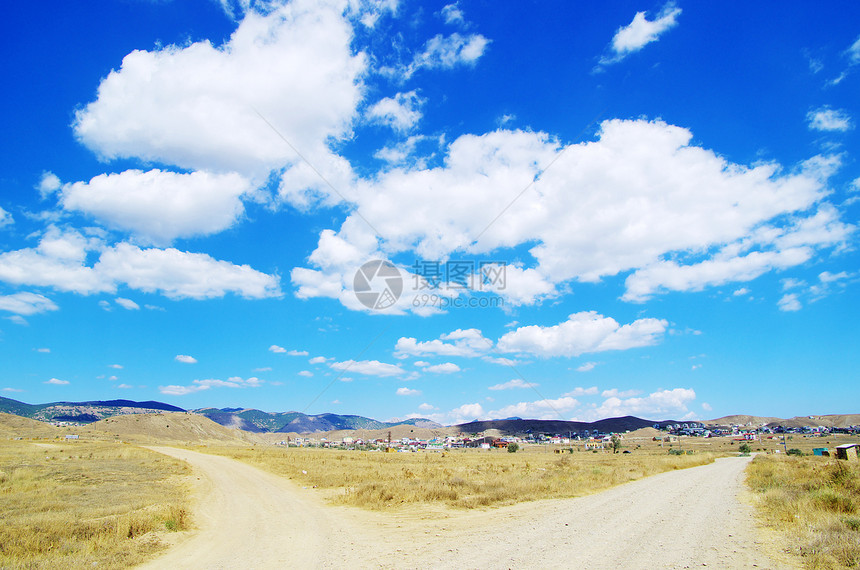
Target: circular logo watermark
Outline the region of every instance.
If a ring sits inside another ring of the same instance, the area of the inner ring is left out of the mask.
[[[403,281],[399,270],[390,262],[383,260],[372,260],[365,263],[356,271],[353,282],[353,290],[358,300],[365,306],[374,310],[384,310],[395,304],[403,291]]]

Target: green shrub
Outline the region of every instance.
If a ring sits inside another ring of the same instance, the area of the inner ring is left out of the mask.
[[[787,454],[791,456],[796,456],[801,457],[804,455],[802,451],[803,450],[801,450],[797,448],[787,449]]]
[[[752,449],[748,443],[745,442],[740,445],[738,449],[740,453],[745,454],[749,454],[752,450]]]
[[[519,450],[519,446],[516,442],[512,442],[507,445],[507,451],[510,453],[514,453],[518,451]]]

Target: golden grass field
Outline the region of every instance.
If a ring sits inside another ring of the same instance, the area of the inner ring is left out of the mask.
[[[184,463],[145,449],[123,444],[85,441],[65,442],[51,438],[40,442],[0,440],[0,564],[1,568],[125,568],[142,561],[162,548],[157,541],[140,538],[154,531],[184,530],[188,524],[187,497],[188,487],[184,480],[190,471]]]
[[[710,463],[715,456],[705,453],[671,456],[664,451],[621,454],[583,452],[556,454],[546,446],[535,446],[516,453],[508,453],[504,450],[454,450],[444,453],[390,453],[328,449],[267,447],[208,447],[204,451],[234,458],[291,479],[301,485],[331,490],[331,502],[376,510],[384,510],[421,503],[443,504],[455,508],[487,507],[541,499],[574,497],[592,493],[623,483],[665,471]]]
[[[784,550],[800,557],[806,567],[816,569],[856,568],[860,563],[860,463],[839,461],[831,457],[799,457],[772,455],[760,455],[754,459],[747,471],[747,483],[756,496],[757,513],[767,525],[779,533],[784,544]]]

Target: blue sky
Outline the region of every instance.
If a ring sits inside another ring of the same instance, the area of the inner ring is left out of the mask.
[[[858,411],[858,261],[860,64],[860,8],[850,3],[708,4],[685,2],[520,2],[301,1],[283,2],[101,0],[85,3],[16,3],[2,21],[4,100],[0,193],[0,394],[28,402],[121,398],[164,401],[187,408],[211,406],[360,414],[380,419],[426,416],[442,423],[509,417],[591,420],[629,414],[652,419],[709,418],[734,413],[785,416]]]

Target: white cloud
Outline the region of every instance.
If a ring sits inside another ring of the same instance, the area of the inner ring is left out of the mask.
[[[434,68],[449,69],[459,65],[474,65],[483,54],[490,42],[487,38],[479,34],[462,35],[457,32],[447,36],[439,34],[427,41],[422,52],[416,55],[414,61],[402,72],[404,77],[408,78],[416,71],[422,68],[432,69]]]
[[[36,185],[36,189],[39,191],[40,195],[43,200],[61,188],[61,181],[56,175],[51,172],[46,171],[41,175],[39,183]]]
[[[308,352],[307,351],[303,351],[293,349],[288,351],[287,350],[287,354],[291,356],[307,356]]]
[[[259,367],[252,370],[255,372],[268,372],[272,371],[272,367]]]
[[[10,225],[14,223],[14,221],[10,213],[5,210],[0,206],[0,228]]]
[[[576,368],[576,371],[581,372],[587,372],[592,370],[600,363],[594,362],[586,362]]]
[[[498,349],[504,352],[524,353],[542,357],[551,357],[560,356],[571,357],[583,354],[613,350],[625,350],[630,348],[654,345],[660,341],[668,325],[668,321],[651,318],[640,319],[622,326],[612,318],[600,315],[594,311],[571,314],[568,320],[557,325],[545,327],[534,325],[521,327],[502,336],[498,342]]]
[[[23,326],[29,326],[28,321],[19,315],[12,315],[4,318],[15,324]]]
[[[464,404],[452,410],[446,414],[446,417],[450,418],[451,423],[454,424],[464,423],[483,418],[485,414],[482,406],[478,403],[472,403],[470,404]]]
[[[423,403],[418,406],[419,410],[426,411],[431,411],[437,409],[437,408],[432,405],[428,403]]]
[[[123,369],[123,366],[118,364],[111,364],[107,366],[114,369]]]
[[[530,402],[521,402],[501,408],[501,409],[488,412],[487,417],[491,419],[498,419],[510,417],[520,417],[526,419],[564,419],[563,414],[567,413],[576,408],[580,404],[577,400],[571,397],[563,397],[555,399],[546,399]]]
[[[309,364],[323,364],[327,362],[327,358],[322,356],[311,357],[313,358],[309,359]]]
[[[634,396],[641,394],[641,390],[633,389],[622,391],[615,389],[610,389],[602,392],[600,397],[607,398],[630,398]]]
[[[300,376],[307,377],[313,377],[313,373],[309,371],[305,370],[298,372],[299,377]]]
[[[826,107],[824,107],[811,111],[807,114],[807,118],[810,129],[821,131],[835,131],[844,132],[853,128],[853,124],[849,115],[844,110],[837,110]]]
[[[749,289],[745,287],[743,287],[736,290],[731,294],[734,296],[742,296],[746,295],[750,293]]]
[[[214,388],[239,388],[258,387],[263,384],[263,381],[255,377],[244,379],[240,377],[230,377],[226,381],[218,379],[193,380],[191,385],[171,385],[158,387],[160,394],[179,396],[207,390]]]
[[[28,316],[49,311],[55,311],[60,308],[50,299],[42,295],[29,292],[22,292],[4,296],[0,296],[0,310]]]
[[[261,273],[246,265],[237,265],[215,259],[206,254],[185,252],[175,249],[141,249],[126,242],[107,248],[100,239],[88,237],[74,230],[64,230],[51,225],[43,234],[37,247],[10,251],[0,253],[0,280],[17,285],[45,286],[86,295],[102,292],[115,292],[119,283],[144,292],[159,292],[170,298],[188,298],[201,299],[219,297],[231,292],[247,298],[261,298],[281,295],[278,277]],[[86,264],[88,256],[94,252],[99,253],[99,260],[91,267]]]
[[[431,168],[394,168],[371,179],[358,179],[354,189],[355,208],[338,231],[324,230],[309,261],[312,268],[297,267],[290,273],[299,297],[331,296],[352,309],[363,309],[350,290],[357,260],[409,252],[422,259],[442,259],[466,249],[472,257],[527,245],[536,265],[509,268],[507,300],[524,305],[554,294],[560,284],[572,281],[593,282],[631,270],[625,300],[642,301],[659,292],[695,290],[733,281],[747,281],[763,273],[805,263],[821,248],[843,244],[854,227],[840,222],[840,213],[823,200],[829,192],[825,177],[840,165],[837,157],[815,157],[789,172],[773,162],[749,167],[728,162],[713,151],[690,144],[692,132],[659,121],[611,120],[602,123],[598,140],[561,147],[545,133],[498,130],[481,136],[463,135],[450,144],[442,164]],[[373,233],[363,220],[367,220],[379,233]]]
[[[617,30],[610,45],[612,56],[601,58],[600,63],[605,64],[614,63],[620,61],[630,54],[638,51],[648,44],[659,39],[660,35],[672,28],[677,24],[676,18],[681,14],[681,10],[672,2],[667,2],[654,20],[647,20],[645,12],[637,12],[630,24]]]
[[[139,310],[140,306],[132,300],[125,298],[118,297],[115,300],[117,304],[128,310]]]
[[[786,294],[781,297],[777,303],[780,310],[786,312],[792,312],[800,310],[802,307],[802,305],[798,298],[797,294],[792,293],[790,294]]]
[[[222,46],[203,41],[182,46],[170,45],[151,51],[135,50],[124,57],[121,68],[113,71],[98,86],[97,98],[76,113],[73,130],[81,142],[105,159],[133,157],[208,172],[237,172],[261,182],[272,169],[299,162],[295,154],[260,116],[264,117],[296,148],[318,165],[336,160],[327,149],[327,140],[346,136],[362,93],[360,78],[366,67],[366,55],[351,52],[352,28],[344,14],[344,1],[297,0],[272,8],[266,16],[249,9],[236,30]]]
[[[819,273],[819,278],[822,283],[830,283],[845,279],[847,279],[852,276],[845,271],[834,274],[827,271]]]
[[[68,381],[55,378],[52,378],[45,382],[44,381],[45,384],[56,385],[67,385],[71,382]]]
[[[446,24],[452,25],[457,24],[461,25],[465,23],[464,16],[462,11],[455,1],[455,3],[443,7],[440,13]]]
[[[581,387],[577,387],[566,393],[562,396],[579,397],[587,395],[596,395],[598,392],[598,388],[595,386],[587,388]]]
[[[42,353],[49,353],[51,352],[50,348],[46,348],[42,347],[44,348],[39,348],[35,349],[37,352]]]
[[[460,372],[461,370],[459,366],[453,363],[447,362],[428,366],[424,368],[425,372],[440,374],[450,374]]]
[[[499,365],[506,366],[514,366],[520,363],[515,360],[503,357],[497,357],[485,356],[481,358],[487,362]]]
[[[159,292],[170,298],[179,299],[185,298],[202,299],[221,297],[230,292],[246,298],[261,298],[281,296],[277,277],[256,271],[247,265],[235,265],[226,261],[217,260],[206,254],[184,252],[174,248],[162,249],[142,249],[126,243],[121,243],[104,251],[95,267],[97,273],[113,282],[124,283],[131,288],[147,292]]]
[[[534,388],[540,385],[537,383],[532,383],[526,382],[521,379],[513,379],[507,382],[491,386],[487,389],[496,391],[501,390],[519,389]]]
[[[129,170],[116,174],[101,174],[86,182],[67,184],[63,187],[61,203],[65,209],[85,213],[112,228],[129,231],[141,242],[159,245],[167,245],[177,238],[213,234],[231,227],[244,211],[240,197],[251,189],[249,181],[237,173],[215,174],[200,171],[183,174],[154,169],[149,171]]]
[[[133,387],[133,386],[123,383],[118,385],[117,384],[116,388],[121,389],[132,389]]]
[[[405,371],[398,365],[383,363],[376,360],[370,360],[360,361],[349,360],[341,362],[334,362],[330,364],[330,367],[336,370],[347,371],[365,375],[385,377],[398,376],[404,374]]]
[[[696,397],[694,389],[676,388],[656,391],[647,396],[626,398],[612,397],[608,398],[599,406],[589,409],[583,413],[578,414],[577,420],[584,421],[593,421],[605,418],[631,415],[646,419],[658,420],[665,419],[677,419],[689,414],[688,406]]]
[[[287,351],[286,349],[280,346],[272,344],[268,349],[270,352],[277,353],[286,353]]]
[[[701,405],[702,409],[705,411],[712,411],[712,407],[709,403],[705,402],[704,401]]]
[[[190,364],[197,363],[197,359],[191,356],[187,355],[180,354],[175,356],[175,360],[178,362]]]
[[[492,342],[484,337],[479,329],[458,329],[450,333],[441,335],[439,339],[421,342],[411,337],[401,337],[397,342],[395,348],[395,356],[429,356],[433,355],[444,356],[454,356],[473,357],[482,355],[492,348]]]
[[[5,392],[17,393],[24,392],[24,390],[22,389],[7,387],[5,387],[1,390]]]
[[[383,98],[368,109],[367,116],[372,121],[381,123],[399,131],[406,131],[415,126],[422,116],[420,109],[424,102],[417,94],[415,90],[404,93],[397,93],[394,98]]]
[[[422,394],[421,390],[417,390],[403,387],[397,389],[396,394],[402,396],[418,396]]]
[[[849,58],[850,63],[853,65],[860,63],[860,37],[859,35],[856,41],[846,50],[846,54]]]

